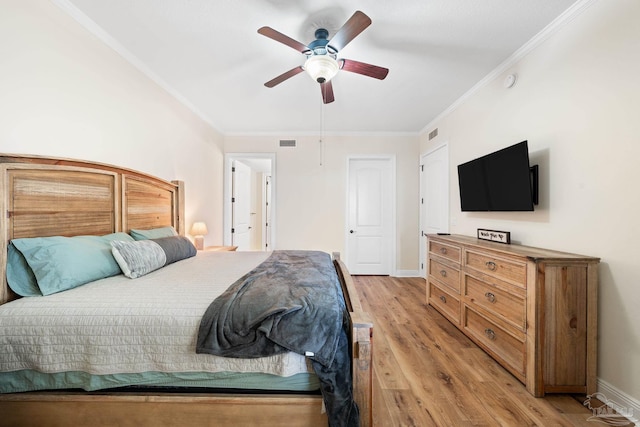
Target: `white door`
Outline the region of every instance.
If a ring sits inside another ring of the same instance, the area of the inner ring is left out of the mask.
[[[232,171],[232,245],[237,246],[239,251],[246,250],[250,250],[251,212],[251,167],[239,162],[234,161]]]
[[[393,219],[394,211],[394,162],[393,158],[358,159],[354,158],[349,160],[347,243],[347,263],[349,270],[352,274],[372,275],[389,275],[392,271],[392,257],[395,252],[393,242],[395,226]]]
[[[421,180],[422,195],[421,198],[421,227],[423,234],[433,234],[441,232],[448,232],[449,228],[449,168],[448,149],[447,145],[443,145],[435,150],[424,155],[421,160],[422,167]],[[420,272],[422,277],[426,277],[426,238],[422,236],[422,242],[420,246]]]

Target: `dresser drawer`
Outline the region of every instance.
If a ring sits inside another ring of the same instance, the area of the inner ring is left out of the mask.
[[[522,287],[526,287],[526,264],[491,256],[490,253],[479,253],[469,250],[465,251],[465,265],[484,273],[498,278],[503,279]]]
[[[460,324],[460,300],[453,294],[432,282],[433,281],[429,281],[429,290],[428,303],[436,308],[441,313],[451,321],[458,325]]]
[[[502,289],[493,284],[485,282],[468,275],[464,275],[464,288],[465,302],[472,306],[479,306],[513,325],[523,332],[525,331],[525,314],[526,306],[524,298],[524,291],[518,288],[513,289],[513,293],[505,289],[508,285],[503,284]],[[522,291],[523,295],[519,295]]]
[[[510,334],[482,315],[471,309],[465,304],[464,326],[463,324],[464,329],[478,344],[482,346],[495,357],[503,361],[505,367],[522,380],[525,375],[525,337],[523,332],[520,340]]]
[[[429,252],[435,255],[448,259],[457,263],[461,263],[461,249],[460,247],[436,241],[429,240]]]
[[[429,260],[429,274],[434,278],[445,285],[449,287],[458,294],[460,294],[460,272],[459,270],[439,262],[431,258]]]

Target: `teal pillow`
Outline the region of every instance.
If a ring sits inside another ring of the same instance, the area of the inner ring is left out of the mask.
[[[129,234],[122,232],[118,232],[114,233],[102,236],[101,237],[107,241],[107,243],[111,242],[112,241],[133,241],[134,239]]]
[[[7,281],[10,288],[17,294],[21,296],[42,296],[42,293],[39,288],[34,274],[32,270],[29,266],[26,260],[20,251],[16,249],[12,242],[10,243],[8,248],[7,263]]]
[[[136,229],[131,229],[130,233],[134,240],[138,241],[139,240],[155,239],[160,238],[169,237],[178,235],[175,229],[171,226],[157,228],[144,230]]]
[[[112,255],[110,242],[115,240],[134,241],[127,233],[114,233],[104,236],[87,236],[65,237],[60,236],[16,239],[12,240],[10,247],[14,247],[15,251],[12,250],[11,275],[8,266],[7,279],[12,290],[20,295],[26,296],[47,295],[76,287],[95,280],[116,275],[121,273],[119,266]],[[32,277],[35,278],[40,293],[36,293]],[[19,252],[23,257],[18,256],[15,252]]]

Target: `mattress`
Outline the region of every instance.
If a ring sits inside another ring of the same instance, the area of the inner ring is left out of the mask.
[[[79,373],[110,378],[125,374],[161,373],[173,374],[260,373],[268,376],[287,377],[314,372],[304,356],[290,352],[268,357],[249,359],[224,358],[212,355],[195,353],[197,333],[201,317],[211,302],[231,284],[266,259],[271,252],[199,252],[197,256],[180,261],[136,279],[128,279],[122,275],[100,280],[69,290],[44,297],[22,298],[0,306],[0,377],[32,372],[48,374]],[[2,392],[18,391],[4,381],[0,381]]]

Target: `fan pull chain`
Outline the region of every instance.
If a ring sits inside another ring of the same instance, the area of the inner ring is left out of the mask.
[[[323,167],[324,155],[324,144],[323,146],[324,138],[324,102],[321,103],[320,125],[320,129],[319,150],[319,165]]]

